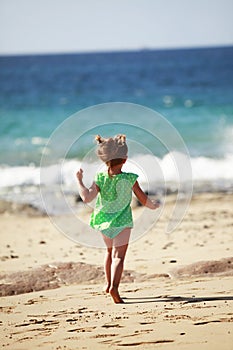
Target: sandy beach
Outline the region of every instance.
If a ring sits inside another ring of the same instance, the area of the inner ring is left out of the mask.
[[[232,209],[233,195],[220,193],[204,194],[194,195],[186,215],[177,229],[169,235],[163,233],[168,219],[166,209],[157,223],[146,235],[130,245],[125,262],[125,273],[119,289],[125,304],[114,304],[109,296],[102,292],[104,282],[103,263],[104,251],[100,248],[89,248],[73,242],[60,233],[53,225],[47,216],[42,216],[31,208],[14,206],[1,203],[0,225],[1,235],[0,260],[1,294],[0,304],[1,318],[0,325],[1,335],[0,344],[2,349],[16,350],[41,349],[61,350],[94,349],[192,349],[231,350],[233,342],[233,260],[232,255],[233,213]],[[173,201],[167,204],[167,210],[171,209]]]

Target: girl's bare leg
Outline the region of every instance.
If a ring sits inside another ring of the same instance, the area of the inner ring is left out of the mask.
[[[123,270],[125,257],[128,246],[129,239],[131,230],[130,228],[126,228],[117,236],[113,239],[112,261],[111,270],[111,285],[109,291],[115,303],[123,303],[123,301],[121,297],[120,296],[118,289],[120,282]]]
[[[104,235],[102,235],[107,248],[107,249],[104,262],[104,267],[106,282],[106,287],[104,287],[104,291],[107,293],[109,293],[109,291],[111,283],[111,273],[112,255],[112,239],[109,238]]]
[[[109,293],[109,291],[111,283],[111,273],[112,255],[112,248],[107,248],[107,251],[105,257],[104,266],[105,276],[107,284],[105,288],[104,289],[106,293]]]

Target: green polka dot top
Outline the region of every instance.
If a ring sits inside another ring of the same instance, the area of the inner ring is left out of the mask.
[[[132,188],[138,177],[136,174],[123,172],[116,175],[110,176],[106,173],[98,173],[94,180],[100,191],[99,191],[96,202],[95,208],[91,216],[90,226],[100,231],[108,237],[113,238],[122,231],[125,227],[133,227],[132,211],[130,206],[132,198]]]

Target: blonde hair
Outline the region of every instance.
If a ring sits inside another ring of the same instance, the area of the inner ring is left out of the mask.
[[[126,136],[122,134],[119,134],[113,137],[108,138],[104,138],[99,135],[98,134],[95,138],[98,144],[97,154],[100,159],[107,164],[108,167],[114,166],[114,165],[122,163],[127,159],[128,149],[126,142]]]

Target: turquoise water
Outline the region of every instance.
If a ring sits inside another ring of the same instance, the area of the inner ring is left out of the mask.
[[[1,174],[0,185],[2,189],[20,187],[39,185],[39,168],[42,152],[53,131],[71,115],[88,107],[104,103],[115,102],[135,103],[152,109],[160,113],[175,127],[182,137],[190,154],[194,181],[205,181],[208,190],[211,186],[231,190],[233,182],[233,52],[233,47],[217,48],[153,51],[123,52],[62,55],[0,57],[0,160]],[[72,147],[67,155],[67,173],[78,166],[85,155],[93,145],[93,134],[89,133],[79,141],[78,147]],[[157,143],[154,154],[164,165],[169,151]],[[157,132],[155,120],[146,118],[144,127],[153,133]],[[146,147],[152,148],[151,139],[145,134],[140,134],[141,140]],[[63,139],[68,139],[74,131],[67,129]],[[136,158],[138,150],[132,146],[131,156]],[[111,119],[107,114],[102,122],[109,123]],[[67,174],[64,178],[64,183],[71,185]],[[85,123],[90,126],[95,121],[86,119]],[[135,118],[144,118],[140,113]],[[133,138],[133,134],[128,136]]]
[[[25,165],[32,161],[38,164],[39,158],[37,145],[33,137],[48,138],[55,128],[69,116],[84,108],[101,103],[118,101],[136,103],[156,110],[168,119],[178,130],[184,139],[192,156],[224,157],[226,153],[232,152],[231,141],[228,134],[232,132],[233,120],[233,47],[227,48],[160,51],[150,51],[72,55],[9,57],[0,57],[0,113],[1,127],[0,134],[1,140],[0,163],[12,165]],[[15,151],[17,145],[17,156]]]

